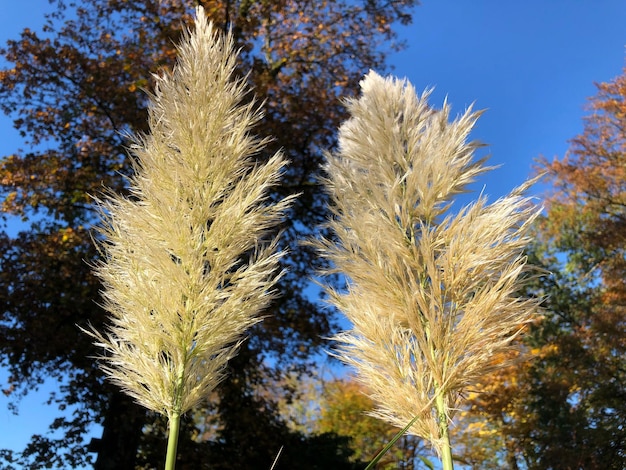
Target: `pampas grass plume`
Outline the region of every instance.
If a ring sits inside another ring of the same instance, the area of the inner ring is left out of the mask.
[[[129,182],[130,197],[110,194],[98,201],[103,221],[99,228],[102,259],[94,268],[103,283],[104,306],[110,314],[111,323],[105,333],[91,332],[104,352],[100,360],[107,376],[140,404],[173,420],[203,401],[222,378],[225,363],[235,354],[246,329],[260,320],[259,314],[272,298],[280,254],[276,249],[276,238],[270,234],[290,205],[290,198],[272,204],[267,197],[268,189],[277,184],[286,160],[278,153],[263,165],[254,159],[265,143],[249,133],[261,116],[254,102],[244,100],[248,93],[244,80],[234,78],[236,62],[232,36],[222,35],[208,22],[202,8],[198,6],[194,32],[186,32],[178,49],[178,62],[172,73],[159,76],[149,110],[150,134],[136,136],[131,148],[136,170]]]
[[[362,97],[347,102],[351,118],[340,127],[338,151],[327,156],[325,185],[331,198],[332,217],[327,225],[334,237],[313,242],[332,267],[327,273],[343,273],[347,284],[342,291],[326,286],[331,303],[346,315],[353,328],[336,336],[338,358],[356,369],[358,378],[367,386],[378,407],[372,414],[401,428],[416,418],[409,432],[429,440],[439,453],[446,453],[448,423],[459,406],[464,390],[494,368],[493,356],[512,347],[511,342],[533,318],[538,308],[538,300],[518,297],[518,292],[534,274],[522,253],[528,241],[528,228],[540,211],[523,194],[532,181],[489,205],[484,195],[455,214],[450,211],[456,195],[467,192],[469,184],[486,171],[485,160],[475,160],[474,152],[480,145],[467,139],[479,115],[470,109],[451,122],[448,103],[439,111],[427,105],[428,91],[419,97],[409,82],[380,76],[371,71],[361,83]]]

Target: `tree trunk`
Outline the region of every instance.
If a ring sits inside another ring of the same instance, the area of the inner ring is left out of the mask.
[[[137,452],[141,433],[146,420],[146,415],[144,409],[135,403],[128,397],[119,392],[114,392],[111,396],[103,425],[103,433],[100,439],[91,439],[90,450],[98,455],[93,470],[134,470]]]

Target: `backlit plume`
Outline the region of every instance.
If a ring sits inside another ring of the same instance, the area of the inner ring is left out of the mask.
[[[287,199],[276,203],[268,200],[268,189],[278,183],[285,161],[279,153],[264,164],[254,160],[264,143],[251,134],[251,128],[261,117],[256,104],[248,100],[244,80],[234,78],[236,59],[230,34],[225,36],[208,23],[203,9],[198,7],[195,31],[186,33],[178,50],[178,62],[173,72],[159,77],[149,111],[150,134],[135,137],[131,150],[135,163],[135,175],[129,180],[130,197],[109,195],[99,202],[103,221],[100,227],[102,260],[95,268],[104,285],[104,305],[111,315],[111,323],[105,333],[92,333],[104,351],[101,359],[105,373],[126,392],[148,409],[175,418],[205,399],[220,380],[226,362],[234,355],[246,329],[259,321],[259,314],[271,300],[279,258],[274,230],[291,202]]]
[[[419,97],[410,83],[370,73],[361,81],[362,97],[347,102],[351,118],[340,127],[338,151],[327,156],[325,185],[330,196],[332,217],[328,224],[335,238],[315,241],[321,255],[333,265],[331,272],[345,275],[346,289],[335,290],[327,286],[331,302],[352,322],[352,329],[336,336],[338,358],[355,368],[359,378],[369,389],[378,406],[373,414],[401,428],[417,417],[409,432],[430,440],[439,453],[448,445],[447,427],[465,389],[494,368],[494,355],[506,351],[539,309],[537,300],[518,297],[518,291],[534,274],[522,252],[528,242],[527,230],[539,211],[524,194],[530,182],[489,205],[483,195],[456,213],[451,212],[454,197],[467,191],[468,185],[490,168],[473,156],[478,144],[467,139],[479,115],[471,109],[451,122],[447,103],[439,111],[427,105],[428,91]]]

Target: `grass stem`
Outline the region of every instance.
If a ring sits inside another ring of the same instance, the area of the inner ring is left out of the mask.
[[[437,392],[436,401],[437,415],[439,426],[440,437],[443,441],[441,452],[442,453],[441,457],[442,461],[443,470],[453,470],[452,452],[449,434],[448,417],[448,413],[443,394]]]
[[[170,416],[169,421],[169,427],[168,440],[166,462],[165,466],[165,470],[174,470],[176,462],[178,440],[180,425],[180,413],[175,413]]]

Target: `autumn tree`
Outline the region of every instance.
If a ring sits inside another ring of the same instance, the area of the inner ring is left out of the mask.
[[[323,393],[320,402],[319,432],[334,433],[340,436],[346,436],[350,438],[350,447],[354,449],[353,459],[357,461],[370,462],[397,433],[398,429],[367,414],[374,408],[374,403],[366,394],[363,385],[351,378],[331,380],[323,384]],[[405,435],[388,451],[375,468],[380,469],[414,469],[421,468],[420,459],[428,452],[422,440],[413,436]]]
[[[560,468],[565,469],[620,469],[626,466],[626,353],[626,142],[626,72],[611,81],[599,84],[597,94],[590,100],[582,134],[572,140],[569,152],[562,158],[540,160],[540,171],[546,171],[551,187],[547,199],[546,213],[536,228],[536,242],[529,254],[552,274],[541,277],[531,288],[535,293],[546,295],[545,314],[527,336],[526,347],[536,356],[529,362],[520,364],[508,377],[493,377],[491,394],[478,397],[472,402],[474,418],[483,415],[480,426],[502,434],[509,446],[508,461],[530,469]],[[478,457],[475,468],[489,468]]]
[[[503,468],[515,470],[520,468],[518,464],[519,454],[518,442],[513,438],[511,428],[524,420],[525,412],[521,406],[519,397],[526,392],[522,378],[526,367],[536,359],[536,351],[525,351],[524,360],[510,365],[484,377],[484,379],[474,385],[467,395],[466,402],[456,419],[454,441],[458,461],[473,469],[497,470]],[[508,361],[520,359],[519,351],[517,352]],[[492,358],[496,364],[502,360],[501,356]],[[524,349],[522,345],[518,345],[520,349]]]
[[[293,397],[283,397],[277,401],[280,412],[291,429],[309,436],[335,436],[344,440],[347,447],[351,452],[349,459],[356,468],[363,468],[396,436],[398,429],[367,414],[373,407],[373,401],[367,396],[364,386],[350,376],[337,377],[322,367],[315,376],[303,379],[295,376],[283,378],[288,386],[297,391]],[[376,469],[414,469],[421,468],[420,463],[428,451],[422,440],[413,436],[403,435],[375,466]]]
[[[410,22],[415,0],[314,1],[310,0],[253,1],[115,0],[52,1],[56,7],[41,32],[28,29],[0,51],[9,65],[0,72],[0,108],[12,117],[26,147],[3,157],[0,167],[3,214],[11,221],[20,218],[26,226],[16,235],[0,234],[0,300],[4,306],[0,320],[2,363],[12,374],[6,392],[18,396],[48,377],[63,379],[66,385],[51,400],[60,406],[77,405],[76,414],[58,419],[51,425],[61,431],[61,439],[37,437],[21,455],[4,454],[21,465],[76,466],[89,460],[87,447],[83,441],[85,429],[92,421],[104,424],[102,439],[90,448],[99,453],[95,468],[132,468],[139,445],[152,440],[141,431],[154,420],[104,383],[91,358],[95,352],[89,340],[79,334],[76,325],[101,327],[105,316],[97,301],[100,287],[85,261],[99,258],[89,235],[95,216],[91,198],[105,186],[122,195],[128,191],[125,178],[131,169],[124,132],[146,132],[147,98],[142,88],[152,89],[152,73],[171,67],[181,31],[191,24],[194,4],[201,3],[211,20],[223,30],[231,30],[240,55],[237,71],[265,103],[265,116],[254,132],[263,137],[276,137],[257,158],[265,161],[280,148],[291,162],[283,183],[272,196],[277,200],[294,193],[301,194],[283,226],[285,245],[291,250],[283,265],[289,269],[277,288],[283,295],[229,367],[229,377],[220,388],[217,409],[208,411],[220,422],[213,451],[227,453],[233,469],[272,459],[280,446],[271,436],[284,427],[276,417],[275,407],[252,392],[270,376],[289,370],[304,372],[321,337],[332,332],[333,322],[305,292],[313,263],[311,251],[296,244],[325,218],[324,200],[315,181],[323,149],[335,146],[335,130],[345,113],[338,98],[353,94],[364,71],[385,66],[385,51],[398,46],[392,25]]]
[[[549,445],[548,438],[553,432],[565,449],[571,449],[571,468],[624,468],[626,462],[626,375],[626,181],[626,72],[609,82],[599,84],[597,94],[590,100],[582,134],[573,139],[568,153],[563,159],[542,160],[541,164],[548,173],[553,189],[548,198],[547,215],[541,227],[542,237],[548,253],[552,252],[557,263],[559,252],[566,257],[551,291],[553,316],[538,331],[540,346],[548,339],[553,352],[536,368],[543,367],[541,380],[537,380],[535,408],[544,421],[548,415],[552,420],[543,423],[530,437],[527,451],[535,469],[563,461],[563,452],[555,444]]]

